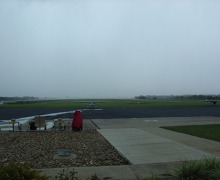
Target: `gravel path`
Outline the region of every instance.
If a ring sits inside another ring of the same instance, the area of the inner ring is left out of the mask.
[[[80,132],[66,131],[56,131],[34,132],[0,132],[0,162],[6,163],[11,162],[24,162],[28,164],[33,168],[41,169],[44,168],[53,168],[60,167],[58,168],[69,167],[95,166],[118,165],[124,165],[128,163],[110,144],[104,137],[95,130],[84,130]],[[56,159],[57,153],[60,149],[68,149],[77,158],[64,158]]]

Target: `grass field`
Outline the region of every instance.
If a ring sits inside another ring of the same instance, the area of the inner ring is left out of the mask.
[[[126,99],[76,99],[72,100],[46,100],[26,101],[17,101],[8,103],[4,103],[3,107],[12,107],[16,108],[23,107],[32,107],[53,108],[57,108],[55,107],[64,108],[88,108],[89,105],[92,101],[96,108],[102,108],[123,107],[146,107],[153,106],[151,107],[160,106],[201,106],[208,105],[204,102],[200,101],[186,100],[182,101],[162,100],[146,100]]]
[[[162,127],[162,128],[174,131],[199,137],[216,141],[219,141],[220,143],[220,124],[214,124],[210,125],[198,125],[182,126],[178,126]]]

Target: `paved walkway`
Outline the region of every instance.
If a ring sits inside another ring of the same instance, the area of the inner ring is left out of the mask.
[[[155,163],[166,162],[172,162],[188,160],[195,160],[203,158],[205,156],[210,156],[210,154],[201,151],[183,144],[177,142],[148,132],[146,131],[134,128],[128,128],[124,129],[102,129],[98,131],[124,156],[130,161],[130,163],[135,165]]]
[[[124,119],[92,120],[100,129],[98,130],[119,152],[130,161],[132,165],[125,166],[85,167],[74,168],[78,172],[78,176],[85,180],[95,174],[102,179],[146,179],[146,177],[151,175],[152,171],[156,174],[165,174],[171,171],[180,162],[178,161],[200,159],[206,156],[213,156],[220,159],[220,142],[217,142],[188,135],[174,132],[159,128],[161,126],[179,125],[198,124],[220,124],[220,117],[193,117],[175,118],[158,118]],[[58,173],[61,169],[46,169],[42,171],[49,175],[53,175]]]
[[[171,131],[160,128],[158,127],[165,126],[183,125],[216,124],[220,124],[220,117],[173,117],[167,118],[159,118],[123,119],[99,120],[93,120],[96,125],[100,128],[99,131],[111,144],[129,160],[134,164],[141,164],[165,162],[171,162],[176,161],[200,159],[205,156],[214,156],[220,159],[220,142],[209,140]],[[132,158],[139,154],[136,158],[140,159],[140,163]]]
[[[158,176],[163,178],[165,177],[169,177],[168,175],[174,168],[175,167],[181,163],[175,162],[177,163],[162,163],[158,164],[138,165],[130,165],[110,166],[86,167],[75,167],[73,171],[77,172],[76,177],[78,177],[82,180],[87,180],[96,174],[100,179],[101,180],[146,180],[146,178],[151,176],[152,172],[153,173]],[[54,168],[52,169],[45,169],[41,170],[43,173],[49,176],[53,177],[62,171],[63,171],[63,168]],[[72,168],[66,168],[65,171],[67,173],[73,170]],[[55,178],[50,178],[53,179]]]

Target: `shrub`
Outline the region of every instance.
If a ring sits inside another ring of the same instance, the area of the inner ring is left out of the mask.
[[[30,169],[26,164],[15,163],[11,163],[7,165],[1,164],[0,162],[0,180],[22,180],[26,179],[33,180],[31,179],[45,180],[49,178],[46,176],[42,176],[39,171]]]
[[[220,179],[220,161],[219,161],[214,158],[204,158],[204,159],[196,161],[192,161],[188,162],[187,161],[183,162],[183,164],[174,171],[173,176],[174,179],[178,179],[197,180],[207,180],[207,179],[211,180],[215,180]]]

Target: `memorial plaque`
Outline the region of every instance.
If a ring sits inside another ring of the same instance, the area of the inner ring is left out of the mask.
[[[58,119],[57,123],[58,121],[58,126],[61,131],[62,128],[62,121],[63,123],[62,119]]]
[[[55,155],[54,155],[53,159],[59,159],[57,160],[68,159],[73,159],[77,158],[77,155],[73,153],[71,153],[71,150],[67,149],[59,149]]]
[[[16,120],[11,120],[11,124],[13,124],[13,126],[16,122]]]
[[[59,156],[70,156],[71,152],[70,154],[70,150],[66,149],[60,149],[58,153]]]
[[[13,130],[14,132],[14,126],[16,122],[16,120],[11,120],[11,122]]]
[[[45,127],[45,118],[41,116],[35,116],[34,120],[36,125],[39,127]]]

